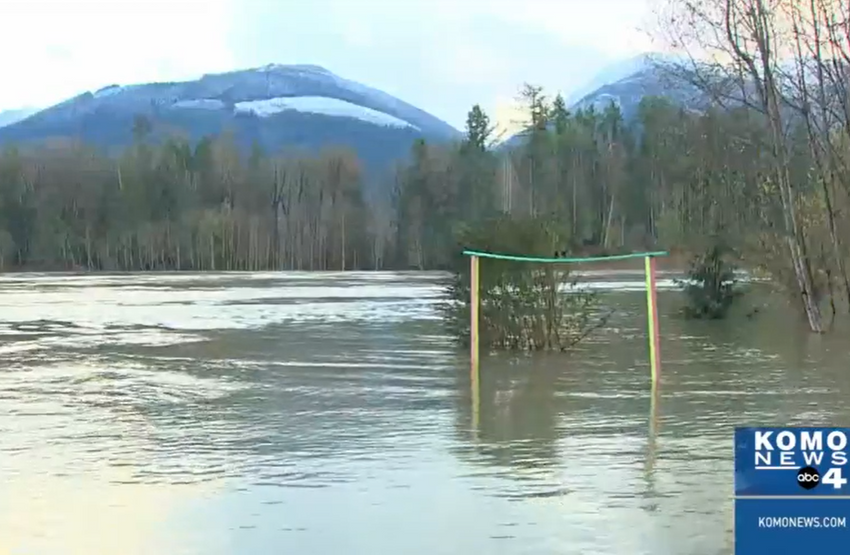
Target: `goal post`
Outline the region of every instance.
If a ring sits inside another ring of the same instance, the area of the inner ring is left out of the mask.
[[[657,385],[660,379],[660,335],[657,303],[656,258],[669,255],[663,251],[595,257],[569,258],[552,257],[548,258],[503,254],[472,250],[464,250],[463,255],[470,257],[470,359],[473,376],[477,377],[480,354],[480,274],[481,270],[480,259],[484,258],[520,262],[553,264],[588,263],[637,259],[643,258],[646,283],[647,312],[650,376],[653,387]]]

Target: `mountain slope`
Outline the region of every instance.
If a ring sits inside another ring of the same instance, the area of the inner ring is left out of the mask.
[[[132,141],[134,119],[143,115],[152,123],[154,136],[180,131],[195,141],[205,135],[231,130],[240,146],[247,147],[256,143],[270,151],[288,147],[299,147],[313,150],[326,146],[347,146],[353,148],[372,167],[382,166],[406,155],[412,142],[420,136],[435,142],[458,138],[459,132],[443,121],[384,92],[338,76],[321,67],[306,65],[269,65],[258,68],[204,76],[196,81],[105,87],[93,93],[87,92],[0,129],[0,142],[36,141],[55,136],[74,137],[99,145],[111,147],[124,146]]]
[[[685,61],[667,56],[649,53],[636,56],[613,64],[600,71],[592,80],[568,97],[569,110],[575,112],[581,109],[593,109],[600,113],[612,103],[618,105],[625,120],[630,120],[636,116],[639,104],[645,96],[662,96],[689,108],[699,108],[705,106],[705,96],[697,88],[674,77],[668,70],[670,64],[681,64]],[[501,148],[510,148],[522,144],[523,134],[516,134],[502,143]]]
[[[570,109],[575,110],[592,108],[598,111],[603,110],[612,103],[618,105],[625,119],[631,119],[636,115],[639,104],[645,96],[662,96],[686,107],[693,108],[702,106],[705,101],[705,95],[695,87],[674,76],[668,70],[668,64],[677,64],[678,60],[654,55],[644,55],[621,67],[632,71],[613,79],[603,83],[574,102]]]
[[[743,82],[743,90],[736,74],[732,69],[707,66],[695,66],[688,60],[666,56],[648,55],[642,61],[633,59],[620,67],[635,69],[631,73],[602,84],[572,104],[572,110],[592,108],[600,112],[613,103],[617,104],[626,121],[635,117],[641,100],[648,96],[664,97],[688,110],[700,112],[706,110],[711,105],[720,105],[727,107],[739,107],[745,105],[746,99],[757,99],[757,92],[754,83],[749,79]],[[815,99],[823,91],[827,100],[834,103],[839,113],[845,94],[843,88],[831,85],[827,76],[824,91],[819,90],[817,64],[826,63],[827,71],[836,72],[838,67],[847,67],[843,59],[823,63],[809,57],[803,64],[805,79],[801,80],[798,73],[797,61],[787,61],[779,65],[780,69],[776,74],[777,83],[782,91],[781,108],[784,112],[786,124],[791,125],[799,121],[800,112],[791,105],[799,96],[803,86],[810,88],[809,94]],[[692,84],[700,80],[694,77],[698,74],[704,80],[711,83],[711,93]]]
[[[660,58],[658,55],[645,53],[636,56],[615,62],[604,67],[591,79],[582,86],[572,92],[566,99],[568,105],[574,105],[590,94],[607,85],[614,83],[646,69],[652,65],[654,61]]]
[[[34,108],[21,108],[19,109],[13,109],[0,111],[0,127],[7,126],[22,120],[37,112],[38,110]]]

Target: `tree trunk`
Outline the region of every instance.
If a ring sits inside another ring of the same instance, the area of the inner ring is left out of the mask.
[[[341,253],[341,270],[344,271],[346,270],[346,235],[345,214],[344,207],[343,212],[341,218],[341,234],[342,238]]]

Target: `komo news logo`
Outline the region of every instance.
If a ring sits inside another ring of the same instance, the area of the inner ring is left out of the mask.
[[[756,431],[754,435],[755,441],[755,470],[791,470],[798,469],[796,479],[799,486],[810,491],[821,484],[831,485],[838,490],[849,482],[843,475],[842,469],[847,463],[847,453],[848,437],[842,430],[829,432],[801,430],[797,432],[789,431]],[[822,477],[817,467],[825,465],[831,466]]]

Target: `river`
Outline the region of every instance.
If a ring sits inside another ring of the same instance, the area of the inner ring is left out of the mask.
[[[850,358],[839,334],[820,337],[808,335],[782,301],[773,302],[753,318],[722,322],[689,322],[674,316],[682,296],[666,288],[660,292],[662,385],[653,404],[648,381],[645,311],[640,275],[606,281],[599,298],[618,311],[609,326],[569,354],[524,356],[483,355],[479,391],[472,391],[467,356],[443,335],[435,308],[442,291],[439,274],[308,274],[0,275],[0,554],[96,555],[453,554],[715,555],[732,553],[732,428],[737,425],[850,425]]]

